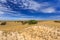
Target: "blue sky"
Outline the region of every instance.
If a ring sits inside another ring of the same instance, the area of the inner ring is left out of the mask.
[[[0,0],[0,20],[29,20],[33,19],[38,20],[60,20],[60,0]]]

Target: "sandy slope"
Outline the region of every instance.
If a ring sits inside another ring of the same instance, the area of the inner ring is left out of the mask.
[[[48,26],[44,26],[40,25],[42,26],[36,26],[28,27],[24,29],[23,30],[22,32],[18,31],[20,32],[16,31],[12,32],[13,31],[8,32],[4,31],[0,31],[0,40],[60,40],[60,29],[56,28],[52,27],[54,26],[50,27]]]

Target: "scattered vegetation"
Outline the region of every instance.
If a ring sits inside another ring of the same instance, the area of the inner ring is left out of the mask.
[[[27,23],[27,21],[21,21],[21,22],[23,25]]]
[[[0,26],[1,25],[6,25],[6,22],[1,22]]]
[[[30,20],[29,19],[28,24],[37,24],[37,21],[35,20]]]
[[[35,20],[30,20],[28,21],[21,21],[22,24],[27,24],[25,23],[32,24],[37,24],[37,21]]]
[[[60,21],[53,21],[59,23],[60,23]]]

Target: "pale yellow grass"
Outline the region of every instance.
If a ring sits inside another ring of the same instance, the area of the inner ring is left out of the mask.
[[[25,24],[27,25],[23,25],[19,22],[7,22],[7,24],[5,25],[0,25],[0,30],[10,31],[14,31],[19,30],[19,31],[31,25]]]
[[[10,21],[12,22],[7,22],[7,24],[5,25],[0,25],[0,30],[11,31],[12,30],[13,31],[17,31],[15,30],[19,31],[24,29],[28,27],[35,26],[40,26],[41,25],[46,26],[50,26],[50,27],[54,26],[56,28],[60,28],[60,23],[56,23],[52,21],[41,21],[43,22],[39,21],[37,22],[39,23],[32,25],[26,24],[24,25],[20,22],[16,22]]]
[[[44,21],[40,22],[40,20],[37,24],[33,25],[26,24],[24,25],[20,23],[22,22],[7,22],[7,24],[5,25],[0,25],[0,40],[60,40],[60,23],[58,23],[51,21]]]

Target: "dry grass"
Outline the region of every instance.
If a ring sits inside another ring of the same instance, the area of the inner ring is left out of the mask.
[[[21,24],[21,22],[7,22],[7,24],[5,25],[0,25],[0,40],[10,40],[8,39],[13,40],[60,40],[60,23],[57,23],[53,21],[41,21],[43,22],[39,21],[38,22],[38,23],[34,25],[24,24],[26,25]]]
[[[0,30],[10,31],[10,30],[14,31],[19,30],[20,32],[20,30],[25,28],[29,26],[32,26],[27,24],[24,25],[20,22],[6,22],[6,25],[0,25]]]
[[[36,24],[31,25],[27,24],[24,25],[20,22],[9,21],[5,23],[7,24],[5,25],[0,25],[0,30],[9,31],[17,31],[15,30],[19,31],[31,26],[40,26],[41,25],[46,26],[50,26],[50,27],[54,26],[56,28],[60,28],[60,23],[57,23],[53,21],[38,21],[38,23]],[[0,23],[1,23],[1,22],[0,21]]]

